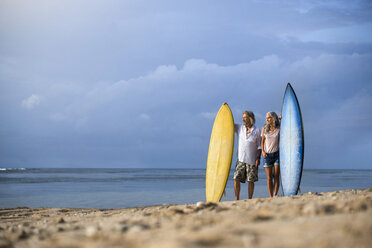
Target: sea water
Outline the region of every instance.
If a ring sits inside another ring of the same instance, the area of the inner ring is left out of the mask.
[[[201,201],[205,201],[205,169],[12,169],[0,168],[0,208],[17,207],[58,207],[81,208],[119,208],[169,204],[191,204]],[[315,192],[325,192],[350,189],[363,189],[372,187],[372,170],[303,170],[300,193]],[[268,197],[265,171],[260,167],[259,172],[259,181],[255,183],[254,198]],[[233,171],[231,171],[225,192],[226,193],[220,201],[227,201],[234,200]],[[247,183],[241,185],[241,199],[246,199],[248,194]]]

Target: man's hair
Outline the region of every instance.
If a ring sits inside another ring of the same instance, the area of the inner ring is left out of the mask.
[[[247,110],[243,112],[243,116],[244,114],[247,115],[250,120],[251,124],[254,125],[255,123],[255,117],[253,112],[251,111],[247,111]]]

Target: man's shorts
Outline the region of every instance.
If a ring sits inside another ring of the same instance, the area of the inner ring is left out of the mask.
[[[264,168],[266,168],[270,167],[274,165],[279,165],[279,151],[272,153],[267,153],[267,157],[265,158],[264,159]]]
[[[245,183],[246,181],[250,182],[254,182],[258,181],[258,170],[256,166],[254,165],[249,165],[249,164],[238,161],[237,162],[235,167],[234,176],[234,180],[236,179],[240,180],[241,183]]]

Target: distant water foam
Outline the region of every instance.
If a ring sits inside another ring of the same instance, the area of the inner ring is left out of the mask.
[[[22,170],[26,170],[26,168],[0,168],[0,171],[15,171]]]

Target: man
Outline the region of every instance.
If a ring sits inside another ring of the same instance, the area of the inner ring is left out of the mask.
[[[253,112],[249,111],[244,111],[242,116],[243,124],[235,124],[235,131],[238,137],[238,150],[237,148],[238,156],[238,160],[236,164],[234,175],[234,180],[235,200],[239,200],[240,190],[240,182],[245,183],[245,181],[248,181],[248,196],[250,200],[253,196],[254,188],[254,182],[258,180],[258,166],[260,165],[261,149],[261,138],[260,131],[255,125],[255,117]]]

